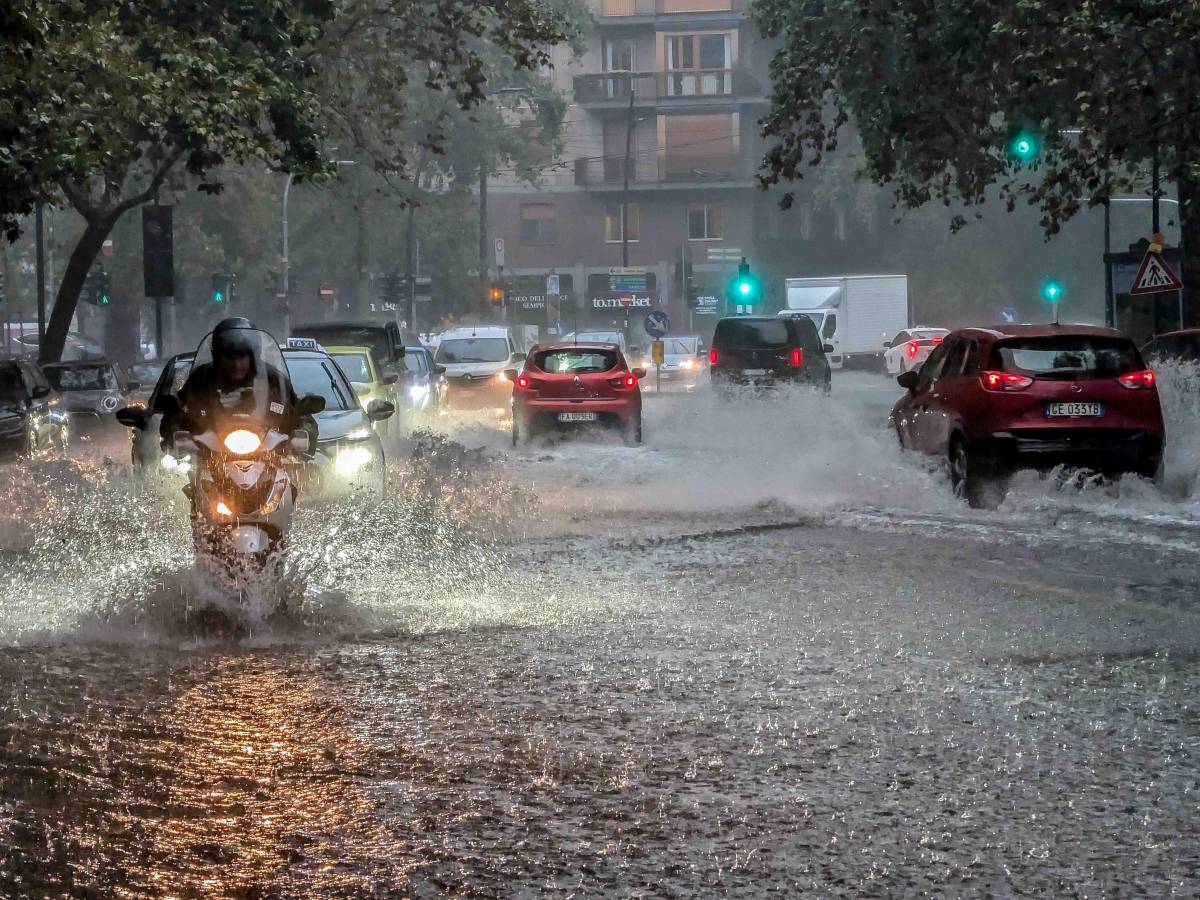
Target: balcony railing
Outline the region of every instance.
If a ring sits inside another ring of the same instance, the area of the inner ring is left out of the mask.
[[[579,75],[574,78],[575,100],[580,103],[603,103],[615,101],[628,101],[632,90],[639,100],[664,101],[682,99],[761,97],[763,90],[761,82],[743,69],[689,69],[646,73],[620,72]]]
[[[648,184],[671,182],[703,183],[748,179],[752,174],[745,163],[738,157],[725,152],[702,156],[692,153],[686,159],[661,153],[648,155],[643,150],[631,160],[630,183],[644,188]],[[624,182],[624,156],[600,158],[588,157],[576,159],[574,167],[575,184],[579,186],[621,188]]]
[[[741,12],[745,0],[601,0],[600,16],[604,19],[614,19],[632,17],[646,17],[679,13],[702,13]]]

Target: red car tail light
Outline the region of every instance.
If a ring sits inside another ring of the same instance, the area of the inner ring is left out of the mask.
[[[802,348],[792,348],[789,361],[789,365],[793,367],[802,367],[804,363],[804,354]]]
[[[939,345],[944,341],[944,337],[940,335],[935,335],[932,339],[934,346]]]
[[[1026,376],[1003,372],[993,371],[983,371],[980,376],[983,387],[987,390],[995,392],[1011,392],[1024,390],[1033,384],[1033,378]]]
[[[1151,370],[1145,370],[1120,376],[1118,380],[1122,386],[1128,389],[1136,390],[1153,387],[1157,379]]]
[[[632,389],[636,388],[638,380],[636,376],[631,373],[628,373],[617,378],[608,379],[611,386],[617,388]]]
[[[710,348],[709,355],[709,365],[717,365],[719,362],[719,354],[717,349],[714,347]]]
[[[910,340],[906,347],[909,358],[915,358],[919,351],[919,344],[917,340]]]
[[[518,376],[515,383],[516,387],[523,390],[529,389],[531,383],[529,377],[523,374]]]
[[[628,389],[636,388],[638,380],[636,376],[632,374],[630,374],[624,377],[624,386]]]

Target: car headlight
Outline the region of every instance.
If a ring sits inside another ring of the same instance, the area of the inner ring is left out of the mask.
[[[501,371],[496,374],[496,380],[500,382],[508,382],[508,378],[504,371]]]
[[[690,359],[684,359],[680,364],[680,368],[689,370],[697,368],[697,361]]]
[[[408,388],[408,394],[411,400],[415,402],[422,400],[428,395],[429,389],[428,385],[424,384],[413,385]]]
[[[356,441],[368,439],[373,433],[371,429],[363,427],[349,432],[345,437],[346,440],[352,441]]]
[[[354,474],[371,463],[373,455],[369,448],[359,446],[343,448],[337,452],[334,461],[334,468],[340,476],[349,476]]]
[[[236,455],[245,455],[256,452],[262,444],[260,436],[253,432],[243,429],[239,429],[231,432],[225,437],[223,442],[226,449]]]

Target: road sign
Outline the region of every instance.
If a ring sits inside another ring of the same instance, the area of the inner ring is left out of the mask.
[[[652,362],[657,366],[661,366],[665,361],[665,343],[661,340],[654,340],[651,345],[652,353]]]
[[[1133,280],[1129,295],[1142,295],[1182,290],[1182,283],[1163,257],[1160,245],[1151,245],[1146,254]],[[1154,246],[1160,246],[1159,250],[1153,250]]]
[[[707,248],[707,257],[709,261],[717,262],[722,261],[740,261],[744,254],[741,248],[731,247],[726,247],[722,248]]]
[[[503,238],[496,238],[494,243],[495,251],[495,264],[497,267],[501,267],[505,266],[505,243]]]
[[[319,292],[320,300],[327,303],[333,303],[336,298],[335,286],[329,282],[325,282],[320,285]]]
[[[1018,316],[1016,309],[1010,306],[1011,307],[1005,307],[1001,312],[1001,320],[1002,324],[1016,324]]]
[[[560,277],[556,274],[549,274],[546,278],[546,295],[560,295]]]
[[[659,339],[663,337],[669,332],[670,324],[670,319],[666,312],[659,310],[654,310],[645,317],[644,326],[646,332],[651,338]]]

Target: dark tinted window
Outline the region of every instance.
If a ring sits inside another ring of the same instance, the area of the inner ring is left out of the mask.
[[[292,331],[295,336],[314,338],[325,348],[337,346],[365,346],[370,348],[377,359],[387,360],[393,358],[392,343],[386,326],[320,325],[299,326]]]
[[[534,359],[535,366],[545,372],[565,374],[582,374],[606,372],[617,366],[617,353],[609,350],[571,349],[554,349],[537,354]]]
[[[407,348],[404,359],[404,364],[407,371],[412,373],[419,374],[428,371],[428,362],[427,357],[424,351]]]
[[[718,324],[714,335],[714,345],[719,347],[775,349],[790,345],[791,338],[787,322],[781,319],[733,319],[722,319]],[[808,329],[815,336],[815,327],[808,321]]]
[[[1086,378],[1111,378],[1143,368],[1140,355],[1131,341],[1121,338],[1098,336],[1064,335],[1046,337],[1011,339],[1005,340],[996,345],[993,351],[993,364],[1004,371],[1046,378],[1077,379]]]
[[[967,343],[962,340],[953,340],[950,347],[946,364],[943,371],[946,376],[952,376],[961,374],[967,351]]]

